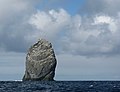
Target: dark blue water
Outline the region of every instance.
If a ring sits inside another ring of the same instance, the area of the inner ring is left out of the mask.
[[[0,92],[120,92],[120,81],[54,81],[50,82],[52,81],[47,82],[43,81],[44,82],[40,81],[42,82],[35,81],[37,82],[34,81],[34,82],[27,81],[29,82],[24,82],[16,81],[18,82],[12,81],[0,81]]]

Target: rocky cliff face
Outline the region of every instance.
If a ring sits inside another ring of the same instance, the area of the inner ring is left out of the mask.
[[[51,43],[50,43],[47,41],[43,39],[40,40],[32,46],[31,47],[28,52],[26,59],[26,69],[25,74],[23,78],[23,81],[30,80],[37,80],[39,81],[44,80],[48,81],[46,80],[50,81],[54,80],[55,70],[56,64],[57,62],[55,56],[54,51],[52,47]]]

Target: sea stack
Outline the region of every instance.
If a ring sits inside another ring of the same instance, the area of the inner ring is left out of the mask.
[[[29,48],[26,58],[26,67],[25,74],[23,78],[23,81],[30,81],[28,80],[33,81],[31,80],[40,81],[53,81],[54,79],[56,65],[57,61],[56,60],[54,51],[52,47],[52,44],[44,39],[40,39],[39,41]]]

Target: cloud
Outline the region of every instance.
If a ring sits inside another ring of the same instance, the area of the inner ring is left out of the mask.
[[[27,43],[24,38],[27,35],[33,30],[27,22],[29,18],[30,15],[34,12],[34,8],[36,4],[39,1],[37,0],[36,3],[32,0],[27,1],[27,0],[26,1],[22,0],[18,1],[19,0],[9,0],[11,1],[5,0],[0,0],[0,49],[3,51],[8,51],[21,52],[25,52],[28,47],[28,44],[25,43]]]
[[[15,0],[8,1],[4,0],[5,1],[0,1],[0,31],[0,50],[2,51],[6,51],[11,52],[9,51],[18,52],[25,52],[31,44],[35,42],[38,38],[43,38],[47,39],[52,42],[54,47],[56,51],[56,53],[62,54],[63,53],[67,53],[81,55],[86,56],[107,55],[116,55],[120,54],[120,42],[119,44],[120,37],[119,39],[120,33],[119,28],[120,18],[120,14],[117,8],[116,12],[117,11],[116,15],[110,15],[108,12],[104,13],[106,12],[100,10],[100,12],[91,13],[92,15],[88,17],[83,15],[77,14],[72,15],[62,8],[46,10],[47,11],[41,10],[36,10],[35,8],[40,0],[39,0],[35,2],[33,0],[27,1],[22,0],[18,2]],[[105,5],[110,3],[106,0],[101,0],[99,4]],[[91,3],[91,1],[87,1],[86,5],[90,5],[86,7],[90,7]],[[97,4],[98,0],[94,1],[94,7],[98,5]],[[95,10],[92,7],[90,11]],[[109,2],[113,2],[112,0]],[[120,1],[115,1],[118,2]]]
[[[87,56],[96,55],[105,55],[116,54],[120,54],[120,51],[115,51],[116,49],[119,50],[119,36],[118,36],[120,32],[119,31],[119,20],[116,18],[106,15],[97,15],[97,14],[92,17],[88,18],[81,17],[80,15],[71,16],[68,12],[63,9],[58,9],[60,10],[51,10],[47,12],[41,11],[39,11],[31,17],[29,23],[38,30],[38,37],[40,34],[43,38],[50,39],[60,46],[56,45],[56,49],[59,48],[58,52],[63,53],[67,53],[83,55]],[[33,34],[37,36],[37,35],[33,33]]]
[[[58,62],[58,65],[56,69],[56,75],[55,79],[60,80],[69,80],[67,81],[72,80],[118,80],[120,79],[120,75],[119,70],[118,72],[120,65],[119,67],[120,63],[119,60],[119,56],[109,57],[95,57],[87,58],[83,56],[67,54],[60,54],[62,55],[57,55],[57,60],[61,62]]]
[[[56,35],[57,34],[66,28],[64,27],[67,27],[69,22],[70,22],[70,15],[63,9],[59,9],[58,11],[52,10],[51,10],[47,12],[42,11],[38,11],[37,13],[32,16],[31,17],[29,21],[29,23],[38,29],[39,35],[40,36],[50,38],[50,39],[55,37]]]
[[[4,53],[0,53],[0,75],[1,73],[0,80],[3,81],[8,81],[21,80],[23,76],[25,69],[24,71],[25,67],[25,54],[23,53],[7,52],[2,52]]]
[[[101,13],[110,15],[114,16],[115,15],[119,12],[120,8],[119,3],[120,5],[120,0],[94,0],[90,1],[92,0],[87,0],[85,4],[81,10],[82,10],[82,12],[86,13],[84,14],[92,15],[97,13]]]
[[[52,42],[56,55],[58,61],[58,65],[56,75],[56,79],[68,80],[95,79],[99,80],[100,79],[119,79],[119,71],[116,71],[119,69],[120,41],[120,26],[119,28],[120,20],[120,0],[85,0],[85,4],[81,12],[77,14],[76,12],[79,7],[74,7],[78,5],[72,3],[72,0],[64,0],[60,1],[56,0],[52,0],[48,1],[44,0],[0,0],[0,57],[1,61],[0,66],[1,74],[0,78],[6,80],[17,79],[21,79],[23,76],[24,68],[25,54],[24,54],[31,45],[40,38],[44,38]],[[9,69],[12,71],[8,73]],[[60,71],[64,69],[66,71]],[[75,71],[80,71],[79,73]],[[71,9],[71,5],[73,5],[72,7]],[[68,4],[69,1],[69,6]],[[16,70],[17,67],[17,72]],[[18,73],[19,70],[19,75]]]

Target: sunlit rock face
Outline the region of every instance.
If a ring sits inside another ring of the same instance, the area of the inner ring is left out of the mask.
[[[52,49],[52,44],[47,41],[44,39],[40,39],[39,41],[32,46],[30,48],[28,51],[26,58],[26,69],[24,77],[23,76],[23,81],[31,80],[42,81],[50,81],[54,80],[55,70],[57,61],[56,60],[53,48]]]

